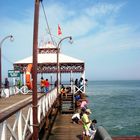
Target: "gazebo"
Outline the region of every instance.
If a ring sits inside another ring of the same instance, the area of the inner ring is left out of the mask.
[[[57,50],[59,53],[59,62],[60,76],[63,73],[81,73],[84,80],[85,78],[85,66],[84,61],[80,60],[76,58],[71,57],[61,53],[59,48],[50,43],[45,43],[47,44],[44,44],[38,48],[38,62],[37,73],[42,73],[40,74],[47,73],[57,73]],[[17,70],[24,75],[26,71],[26,69],[28,64],[32,64],[33,58],[34,57],[30,56],[26,58],[18,61],[13,64],[14,66],[14,70]]]

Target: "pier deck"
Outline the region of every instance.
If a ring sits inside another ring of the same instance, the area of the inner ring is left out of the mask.
[[[71,120],[71,116],[73,115],[67,114],[69,115],[65,114],[59,114],[57,117],[51,132],[51,135],[49,136],[49,140],[80,140],[82,135],[82,125],[77,124],[73,124]]]
[[[8,98],[0,98],[0,113],[2,113],[3,111],[3,113],[7,111],[8,109],[8,111],[17,106],[22,104],[23,103],[27,102],[28,101],[32,100],[32,94],[25,94],[27,95],[20,94],[16,94],[18,95],[11,96]],[[39,97],[43,94],[38,93],[38,97]]]
[[[52,128],[51,133],[49,136],[49,140],[80,140],[82,136],[82,125],[77,124],[73,124],[71,120],[72,114],[58,114],[55,121],[54,120],[54,124]],[[0,98],[0,115],[1,117],[6,115],[7,114],[8,114],[16,107],[20,106],[25,103],[32,100],[32,95],[30,94],[25,95],[19,94],[18,95],[12,96],[11,96],[8,98]],[[112,137],[112,140],[140,140],[140,137],[133,137],[127,136],[129,137]],[[10,119],[12,120],[9,120],[10,125],[14,126],[13,125],[13,118]],[[41,96],[43,96],[43,94],[38,93],[38,99]],[[27,113],[26,108],[25,110],[24,109],[26,115]],[[45,140],[47,139],[43,139],[41,140]],[[8,134],[9,136],[9,133]]]

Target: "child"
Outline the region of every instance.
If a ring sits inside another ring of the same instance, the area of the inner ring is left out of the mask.
[[[93,119],[89,129],[90,136],[90,140],[93,140],[96,132],[96,126],[97,120],[95,119]]]
[[[63,94],[67,99],[67,91],[65,87],[64,86],[63,84],[60,91],[63,98]]]

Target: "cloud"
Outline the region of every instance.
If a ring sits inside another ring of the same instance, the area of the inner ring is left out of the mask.
[[[75,37],[79,37],[86,34],[96,26],[96,22],[94,22],[85,16],[82,16],[75,18],[69,22],[68,22],[64,25],[65,29],[64,28],[64,33],[71,34]]]
[[[123,51],[126,49],[131,49],[135,47],[138,48],[140,44],[138,40],[139,34],[139,32],[137,32],[137,27],[129,25],[128,23],[126,24],[122,24],[117,21],[117,17],[118,13],[119,15],[122,9],[126,4],[127,3],[110,4],[112,3],[100,3],[96,5],[95,4],[80,10],[79,11],[77,15],[77,9],[67,9],[63,5],[56,3],[46,8],[47,9],[48,17],[49,20],[51,18],[50,22],[51,28],[53,32],[55,35],[57,28],[57,23],[60,23],[61,29],[62,27],[63,36],[72,35],[75,40],[74,41],[76,46],[80,46],[84,49],[86,48],[90,48],[89,50],[85,50],[89,53],[91,53],[91,49],[95,54],[95,52],[104,53],[110,53],[118,51]],[[51,11],[57,11],[57,14],[55,14]],[[80,52],[85,55],[86,58],[86,53],[84,52]],[[55,27],[54,31],[52,28]],[[103,17],[99,19],[98,17]]]
[[[92,16],[96,16],[94,17],[100,16],[104,16],[119,12],[119,11],[124,5],[124,3],[117,4],[113,4],[109,3],[111,4],[107,3],[99,3],[90,7],[85,10],[87,14],[87,15]]]
[[[124,4],[123,3],[116,5],[118,4],[113,4],[102,3],[88,7],[85,7],[85,9],[80,9],[77,13],[77,9],[66,9],[66,7],[62,7],[65,5],[55,4],[50,6],[46,8],[47,10],[47,14],[51,28],[52,32],[56,33],[56,30],[55,32],[58,23],[60,24],[63,31],[63,35],[65,36],[69,34],[73,35],[75,37],[80,37],[89,34],[93,34],[92,31],[94,32],[98,32],[103,31],[107,26],[111,26],[113,25],[115,20],[114,17],[117,13],[122,8]],[[55,13],[52,11],[57,11],[57,14],[53,14]],[[52,28],[55,27],[55,30]],[[100,17],[101,16],[103,17]]]
[[[77,44],[81,44],[79,45],[84,47],[82,48],[88,48],[89,54],[91,51],[91,50],[96,54],[97,52],[104,53],[109,53],[127,50],[130,49],[139,48],[140,46],[139,38],[140,34],[136,32],[137,31],[133,29],[127,25],[117,25],[119,26],[114,26],[106,29],[95,34],[90,34],[89,36],[85,37],[82,38],[77,41]]]
[[[100,49],[100,50],[104,49],[108,50],[119,49],[124,48],[122,49],[130,48],[132,45],[138,48],[139,44],[137,40],[138,40],[137,33],[134,27],[132,27],[128,24],[119,24],[115,22],[115,16],[125,5],[124,3],[114,4],[104,3],[100,3],[96,5],[90,5],[89,7],[85,7],[85,9],[82,9],[77,15],[77,9],[67,9],[64,4],[56,3],[45,7],[45,9],[52,34],[56,35],[57,31],[57,26],[59,22],[62,29],[63,35],[63,36],[70,35],[72,35],[76,40],[75,39],[77,45],[82,46],[87,46],[95,49],[96,51]],[[25,48],[29,49],[28,46],[32,46],[33,19],[33,9],[25,9],[24,15],[24,19],[20,20],[16,19],[3,19],[0,25],[2,27],[2,32],[6,33],[10,32],[15,34],[15,38],[16,46],[19,43],[22,49]],[[47,27],[42,8],[40,8],[39,32],[39,38],[40,40],[45,33],[46,35],[46,29]],[[108,18],[103,18],[102,21],[97,19],[98,16],[106,17]],[[110,18],[110,14],[111,12],[112,16]]]
[[[52,34],[57,35],[57,26],[59,23],[62,29],[63,36],[72,35],[74,39],[73,47],[69,47],[69,52],[67,47],[63,47],[64,52],[70,55],[77,57],[77,52],[79,52],[78,57],[79,58],[87,61],[87,64],[89,73],[92,73],[93,67],[90,65],[95,62],[95,59],[102,58],[104,55],[119,52],[117,51],[122,51],[134,49],[134,48],[139,49],[140,46],[139,39],[140,34],[135,25],[132,26],[128,23],[119,23],[117,16],[120,15],[121,11],[126,4],[124,3],[113,4],[111,3],[101,3],[87,6],[83,9],[72,9],[69,7],[65,7],[65,5],[58,3],[53,3],[50,5],[45,6],[47,17],[50,27]],[[1,37],[12,33],[16,39],[12,44],[12,48],[9,48],[7,53],[7,48],[9,43],[5,44],[3,51],[4,56],[8,56],[11,61],[16,61],[20,59],[28,56],[32,54],[33,26],[33,8],[31,9],[25,9],[23,19],[15,19],[7,18],[1,19],[0,25],[1,29]],[[39,43],[41,39],[44,34],[47,39],[46,29],[47,27],[43,12],[41,6],[40,8],[39,31]]]

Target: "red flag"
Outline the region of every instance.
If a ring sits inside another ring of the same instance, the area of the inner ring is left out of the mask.
[[[61,35],[62,33],[61,29],[58,23],[58,35]]]

